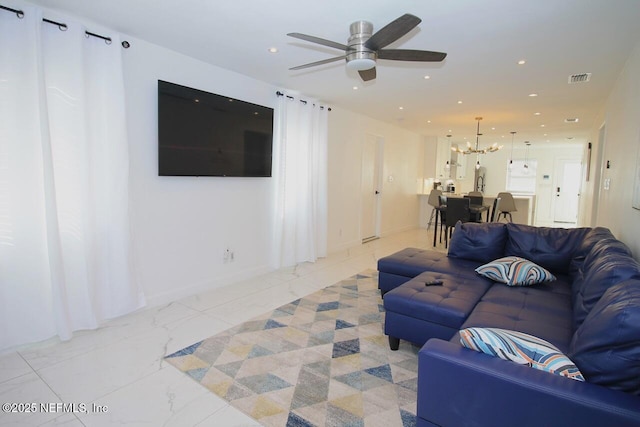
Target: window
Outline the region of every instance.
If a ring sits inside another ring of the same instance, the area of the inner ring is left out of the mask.
[[[536,187],[537,163],[536,159],[527,161],[523,160],[513,160],[513,162],[507,169],[506,191],[514,193],[535,193]]]

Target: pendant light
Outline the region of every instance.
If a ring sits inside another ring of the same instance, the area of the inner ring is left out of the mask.
[[[476,153],[477,155],[482,154],[486,154],[490,152],[494,152],[499,150],[504,147],[496,142],[487,147],[483,148],[479,148],[479,137],[483,135],[479,130],[480,126],[480,121],[484,118],[480,117],[476,117],[475,119],[477,122],[476,138],[475,147],[468,141],[466,150],[462,150],[461,148],[457,147],[458,148],[451,147],[451,150],[463,154],[471,154]]]
[[[515,131],[511,131],[512,138],[511,145],[511,151],[509,165],[509,169],[512,169],[513,167],[513,155],[514,141],[514,137],[516,133]]]
[[[523,166],[524,168],[523,172],[524,174],[528,174],[529,172],[529,148],[531,144],[530,141],[525,141],[526,148],[525,155],[525,161]]]
[[[450,158],[446,163],[445,168],[448,171],[450,171],[450,163],[451,155]],[[450,134],[446,135],[446,136],[448,140],[449,147],[451,147],[450,137],[451,139],[452,135]]]

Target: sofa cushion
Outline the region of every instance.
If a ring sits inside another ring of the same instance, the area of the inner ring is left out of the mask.
[[[588,264],[588,269],[583,271],[575,277],[572,285],[573,301],[573,318],[574,330],[578,329],[584,320],[605,292],[612,286],[625,280],[634,279],[640,280],[640,265],[631,256],[623,255],[615,253],[601,253],[598,258],[588,263],[585,259],[584,269]]]
[[[532,287],[519,287],[493,286],[486,292],[461,328],[474,327],[493,327],[518,331],[536,336],[549,342],[564,352],[568,349],[573,335],[572,320],[571,296],[565,292],[554,292],[560,283],[553,282]]]
[[[587,381],[640,396],[640,280],[629,280],[617,284],[606,291],[574,334],[568,354],[584,374]]]
[[[508,234],[505,250],[505,256],[516,256],[528,259],[554,273],[569,273],[572,256],[587,232],[591,229],[587,228],[565,229],[559,228],[537,227],[520,224],[508,223],[506,226]]]
[[[596,227],[589,230],[584,237],[575,250],[571,262],[570,268],[573,275],[582,265],[586,257],[589,253],[594,245],[598,242],[605,239],[615,239],[615,238],[608,228],[600,227]]]
[[[457,223],[449,245],[448,256],[456,258],[462,258],[481,262],[485,263],[504,255],[504,248],[507,237],[506,225],[499,223]]]
[[[546,341],[531,335],[515,331],[493,328],[468,328],[460,331],[460,341],[463,346],[489,355],[544,371],[576,380],[584,381],[582,374],[574,363],[558,349]]]
[[[522,258],[510,256],[498,259],[483,265],[475,269],[477,273],[487,278],[501,283],[505,283],[508,286],[529,286],[545,282],[555,281],[556,277],[545,269],[532,262]]]
[[[606,237],[595,243],[585,257],[582,269],[585,272],[591,269],[594,262],[598,261],[603,255],[617,254],[625,256],[632,257],[632,253],[628,247],[622,242],[612,237]]]

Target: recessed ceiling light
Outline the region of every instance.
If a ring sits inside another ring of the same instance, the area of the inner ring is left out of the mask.
[[[523,65],[527,62],[523,59],[522,59],[518,61],[518,65]]]
[[[450,129],[449,128],[448,133],[452,133],[452,130]]]
[[[195,100],[194,98],[194,102],[199,103],[200,101],[200,100],[196,98]]]
[[[536,93],[531,93],[527,96],[532,97],[536,97],[539,95]]]
[[[546,125],[545,124],[541,124],[540,127],[545,127]]]
[[[359,89],[358,86],[353,86],[352,90],[353,89],[354,90],[358,90]]]
[[[431,120],[427,120],[427,123],[430,124],[431,122]]]
[[[424,78],[425,79],[430,79],[430,76],[429,75],[425,75]]]
[[[273,53],[277,53],[278,51],[279,50],[275,47],[270,47],[269,49],[268,47],[268,52]]]
[[[464,103],[460,100],[456,102],[459,104],[460,104]]]
[[[535,116],[539,116],[542,114],[539,112],[535,112],[534,114]]]
[[[493,127],[490,129],[494,130],[497,128]]]
[[[401,106],[400,105],[399,110],[403,110],[405,108]]]

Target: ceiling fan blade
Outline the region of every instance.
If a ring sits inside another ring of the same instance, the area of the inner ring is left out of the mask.
[[[294,67],[289,69],[290,70],[298,70],[329,63],[337,61],[346,59],[346,55],[342,55],[344,56],[335,57],[323,60],[310,63]]]
[[[392,49],[384,50],[378,50],[377,55],[379,59],[393,60],[410,61],[433,62],[438,62],[442,61],[446,58],[447,54],[442,52],[402,49]]]
[[[366,82],[372,80],[376,78],[376,69],[374,66],[373,68],[366,70],[361,70],[360,69],[359,74],[362,80]]]
[[[418,25],[421,21],[421,19],[411,14],[405,14],[385,26],[371,36],[364,45],[367,48],[376,51],[383,48],[397,40],[406,34]]]
[[[287,35],[291,37],[303,40],[322,45],[346,51],[351,49],[346,45],[317,37],[299,33],[288,33]]]

